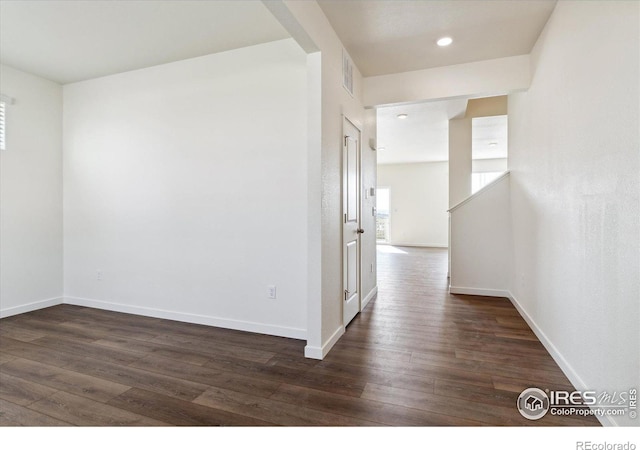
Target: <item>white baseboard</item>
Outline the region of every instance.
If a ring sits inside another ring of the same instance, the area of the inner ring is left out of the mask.
[[[556,363],[577,390],[589,390],[589,388],[579,375],[548,337],[510,291],[506,290],[498,290],[478,288],[474,288],[450,286],[449,292],[453,294],[475,295],[480,296],[503,297],[508,298]],[[603,426],[619,426],[614,416],[603,416],[595,415]],[[545,388],[542,386],[531,386],[534,387]]]
[[[510,292],[505,290],[500,290],[480,288],[459,287],[455,286],[450,286],[448,291],[452,294],[456,294],[471,295],[493,297],[501,297],[510,298]]]
[[[313,359],[322,360],[325,354],[324,353],[321,347],[306,345],[304,349],[304,355],[306,358]]]
[[[341,325],[321,347],[309,345],[305,346],[305,357],[308,358],[322,360],[345,332],[345,327]],[[376,286],[362,299],[361,310],[365,308],[366,306],[377,293],[379,288]]]
[[[178,321],[244,331],[278,336],[291,338],[305,340],[307,335],[306,330],[244,321],[235,320],[203,315],[128,305],[91,299],[72,297],[65,297],[64,303],[74,305],[132,314]]]
[[[525,309],[518,301],[512,293],[508,291],[508,297],[516,309],[543,345],[560,368],[576,389],[581,390],[589,390],[588,386],[551,341]],[[595,415],[603,426],[619,426],[614,417]]]
[[[335,344],[345,332],[345,326],[340,326],[325,343],[321,347],[305,345],[305,356],[306,358],[322,360],[329,352]]]
[[[362,301],[361,306],[361,310],[363,310],[378,292],[378,286],[376,285],[364,298]]]
[[[0,309],[0,318],[3,318],[25,313],[49,307],[59,305],[63,303],[63,297],[55,297],[57,298],[52,298],[38,301],[26,304],[8,308]]]

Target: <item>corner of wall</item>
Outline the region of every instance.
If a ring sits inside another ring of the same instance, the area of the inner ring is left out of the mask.
[[[46,299],[17,306],[6,308],[0,309],[0,319],[34,311],[50,307],[59,305],[64,303],[64,297],[56,297],[54,298]]]
[[[311,346],[309,345],[305,346],[304,354],[306,358],[322,360],[329,352],[345,332],[345,326],[340,326],[329,338],[321,347]]]

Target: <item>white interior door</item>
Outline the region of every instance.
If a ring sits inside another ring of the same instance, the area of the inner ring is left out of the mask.
[[[345,118],[343,122],[343,248],[343,287],[344,291],[343,322],[345,327],[353,319],[360,310],[360,234],[364,233],[360,226],[360,131],[350,122]]]

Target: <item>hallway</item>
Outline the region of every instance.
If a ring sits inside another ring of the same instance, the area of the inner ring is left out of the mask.
[[[535,422],[521,417],[514,404],[523,388],[573,389],[565,377],[507,300],[448,295],[446,287],[447,250],[382,246],[378,247],[379,294],[351,324],[345,334],[323,361],[304,359],[302,341],[68,305],[60,305],[0,320],[0,425],[160,426],[175,425],[197,426],[232,425],[342,426],[533,425],[599,425],[595,418],[559,417],[548,415]]]
[[[527,387],[574,390],[570,383],[515,309],[507,299],[451,295],[447,291],[447,249],[398,247],[379,245],[377,250],[379,294],[348,328],[346,334],[319,366],[350,373],[367,382],[361,398],[417,409],[428,415],[423,420],[442,425],[466,425],[478,423],[493,425],[600,425],[596,418],[560,417],[548,415],[534,423],[520,416],[515,406],[518,395]]]

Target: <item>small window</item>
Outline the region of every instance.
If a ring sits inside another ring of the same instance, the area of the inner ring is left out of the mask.
[[[6,121],[7,105],[11,105],[15,102],[13,98],[0,94],[0,150],[6,150]]]
[[[6,103],[4,100],[0,100],[0,150],[6,150],[6,138],[5,134],[6,126],[5,119],[6,115],[5,110],[6,112]]]

